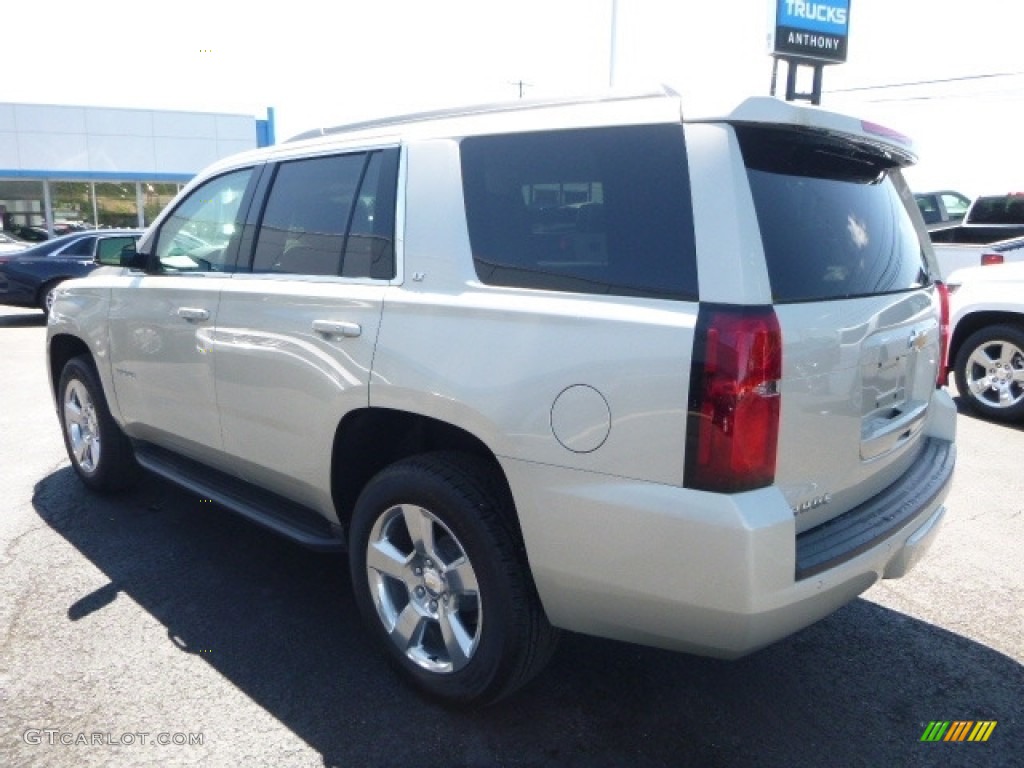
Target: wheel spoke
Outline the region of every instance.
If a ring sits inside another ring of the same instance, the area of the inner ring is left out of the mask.
[[[78,464],[83,467],[86,463],[86,458],[90,450],[90,444],[89,440],[83,437],[80,432],[75,431],[78,433],[72,439],[72,446],[75,458]]]
[[[402,611],[391,633],[392,639],[399,648],[407,652],[412,648],[420,646],[427,619],[417,610],[413,603],[409,603]]]
[[[1009,368],[1013,367],[1014,358],[1019,358],[1021,351],[1014,345],[1007,342],[1000,343],[1000,351],[999,362]]]
[[[446,577],[452,592],[456,594],[477,594],[479,589],[476,574],[467,558],[462,558],[446,570]]]
[[[409,564],[412,558],[411,554],[407,555],[403,553],[388,540],[380,540],[372,543],[367,552],[367,567],[389,577],[408,583],[409,575]]]
[[[462,623],[461,618],[456,612],[443,611],[439,617],[439,621],[442,637],[451,662],[453,671],[460,669],[467,664],[472,654],[474,643],[474,638],[466,629]]]
[[[975,379],[971,379],[969,378],[967,382],[972,394],[977,398],[981,398],[990,390],[991,384],[991,378],[986,375]]]
[[[91,471],[96,467],[100,457],[101,451],[100,441],[94,437],[86,442],[86,447],[87,459],[82,463],[84,468]]]
[[[436,558],[434,547],[434,524],[432,518],[421,508],[411,505],[402,505],[402,513],[410,538],[417,553],[428,557]]]
[[[983,367],[987,371],[993,368],[997,361],[988,355],[988,346],[983,346],[976,349],[970,356],[968,361],[969,365],[975,365]]]
[[[69,397],[65,403],[64,410],[66,420],[71,424],[80,425],[83,421],[83,415],[82,410],[76,398]]]

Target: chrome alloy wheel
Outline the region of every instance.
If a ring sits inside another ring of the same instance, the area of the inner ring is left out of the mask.
[[[372,599],[385,630],[393,643],[410,661],[427,671],[441,674],[457,672],[468,664],[479,645],[483,621],[477,576],[464,548],[449,529],[429,511],[418,506],[402,504],[389,508],[375,522],[368,541],[366,568]]]
[[[79,379],[72,379],[65,388],[63,405],[65,428],[70,444],[72,456],[81,470],[87,473],[95,471],[101,457],[101,442],[97,415],[95,405],[86,386]]]
[[[993,339],[977,347],[968,358],[964,373],[966,382],[972,396],[990,407],[1000,409],[1013,407],[1024,401],[1024,351],[1014,343],[1005,340]]]

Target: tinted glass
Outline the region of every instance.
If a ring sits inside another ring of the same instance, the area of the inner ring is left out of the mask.
[[[970,214],[970,224],[1024,224],[1024,194],[1018,195],[983,197],[976,200]]]
[[[763,241],[774,301],[789,302],[844,298],[910,290],[928,283],[923,250],[906,204],[914,205],[898,171],[889,167],[889,161],[871,150],[812,132],[740,127],[736,128],[743,151]]]
[[[365,277],[377,279],[392,279],[395,274],[395,267],[393,246],[395,187],[398,164],[398,149],[372,153],[368,160],[345,243],[342,273],[343,277]]]
[[[163,223],[157,240],[156,253],[164,270],[192,272],[221,271],[229,268],[229,244],[241,233],[241,204],[252,170],[246,169],[215,178],[192,191]]]
[[[340,275],[344,242],[366,161],[366,154],[358,154],[313,158],[282,163],[276,174],[261,222],[253,263],[253,271],[314,275]]]
[[[461,144],[466,213],[477,275],[485,284],[588,293],[695,299],[697,295],[696,262],[686,156],[681,125],[606,128],[467,138]]]
[[[58,253],[57,256],[62,257],[73,256],[92,257],[93,253],[93,249],[96,239],[95,237],[82,237],[69,245]]]

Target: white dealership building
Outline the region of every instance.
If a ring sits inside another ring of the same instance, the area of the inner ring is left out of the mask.
[[[274,116],[271,108],[263,120],[249,115],[72,106],[0,103],[0,220],[5,230],[38,240],[46,229],[52,234],[73,226],[146,226],[192,176],[208,164],[236,152],[274,143]]]

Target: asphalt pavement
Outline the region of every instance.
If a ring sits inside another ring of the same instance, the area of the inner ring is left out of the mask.
[[[520,694],[491,708],[456,712],[428,702],[401,683],[358,622],[343,556],[310,553],[152,476],[137,489],[111,498],[87,492],[68,465],[45,377],[43,319],[39,312],[0,309],[0,766],[345,766],[423,768],[457,766],[952,766],[1024,766],[1024,430],[959,416],[959,463],[946,521],[935,546],[908,577],[879,584],[826,620],[743,660],[722,662],[568,634],[546,672]],[[996,722],[986,742],[921,741],[932,722]]]

